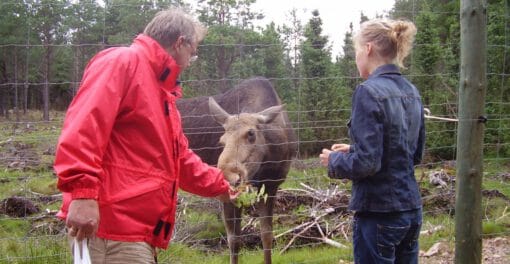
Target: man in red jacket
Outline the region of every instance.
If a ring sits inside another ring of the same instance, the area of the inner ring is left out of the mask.
[[[68,109],[57,149],[54,167],[58,177],[58,188],[65,193],[60,215],[69,229],[69,235],[78,239],[88,238],[92,263],[155,263],[155,248],[166,248],[172,235],[175,219],[177,188],[205,197],[214,197],[226,203],[236,198],[221,171],[202,162],[200,158],[188,148],[188,142],[182,130],[180,116],[175,104],[182,92],[177,79],[181,71],[187,68],[196,57],[198,43],[203,40],[206,30],[202,25],[180,9],[169,9],[158,13],[129,47],[117,47],[101,51],[90,61],[85,70],[79,91]]]

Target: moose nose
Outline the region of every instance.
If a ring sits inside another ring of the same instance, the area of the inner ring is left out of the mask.
[[[230,163],[219,167],[223,172],[226,179],[232,186],[236,187],[242,184],[243,180],[246,175],[246,170],[241,166],[239,166],[234,163]]]
[[[236,187],[240,185],[241,179],[239,175],[240,174],[234,173],[224,173],[225,175],[226,180],[233,186]]]

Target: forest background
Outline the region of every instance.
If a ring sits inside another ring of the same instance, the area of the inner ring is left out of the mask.
[[[352,36],[359,23],[371,18],[361,13],[346,33],[340,54],[333,54],[330,41],[323,31],[323,23],[320,12],[311,10],[311,19],[301,21],[295,9],[290,11],[288,23],[281,25],[271,23],[260,27],[257,22],[265,15],[254,11],[255,0],[144,1],[140,0],[78,1],[54,0],[8,0],[0,2],[0,144],[0,263],[34,263],[65,262],[69,260],[62,223],[53,217],[61,202],[52,167],[55,147],[65,111],[79,88],[81,77],[88,61],[99,51],[111,47],[129,45],[158,11],[174,4],[189,9],[210,29],[198,52],[199,58],[181,77],[185,97],[212,95],[231,89],[242,80],[255,76],[264,76],[272,82],[286,106],[299,139],[299,154],[279,195],[279,210],[275,215],[275,232],[279,251],[290,246],[298,251],[302,259],[308,259],[311,253],[306,250],[321,243],[319,229],[311,228],[297,237],[302,230],[294,228],[313,220],[318,205],[327,205],[336,209],[329,219],[319,222],[323,228],[331,226],[326,236],[349,246],[349,214],[345,210],[351,186],[326,178],[324,169],[318,166],[317,156],[321,149],[337,142],[348,142],[347,122],[350,116],[352,93],[361,80],[356,69]],[[426,120],[427,134],[425,160],[416,173],[422,192],[424,207],[424,231],[431,232],[419,237],[422,250],[433,249],[436,242],[441,241],[453,244],[455,188],[455,171],[460,63],[460,1],[432,0],[396,0],[392,9],[380,16],[412,20],[418,29],[414,48],[403,72],[418,88],[432,116]],[[484,256],[495,258],[501,251],[508,255],[501,263],[508,263],[510,219],[508,205],[510,194],[510,102],[510,0],[487,0],[487,51],[487,60],[487,92],[485,100],[486,123],[483,143],[484,173],[483,233],[488,245],[494,245]],[[216,205],[192,198],[183,193],[180,203],[179,226],[172,248],[162,258],[174,263],[198,263],[203,260],[203,251],[187,252],[188,248],[206,248],[205,252],[219,252],[223,254],[216,263],[225,263],[227,256],[223,226]],[[290,261],[287,254],[280,263],[338,263],[337,248],[314,253],[316,258],[306,261]],[[22,209],[20,215],[9,211],[8,202],[20,198],[27,203],[13,209]],[[445,176],[439,187],[430,181],[435,174]],[[352,261],[351,248],[343,248],[343,259]],[[245,232],[256,233],[256,229],[250,220]],[[260,241],[253,236],[247,236],[256,249]],[[314,197],[302,196],[307,190]],[[27,206],[28,202],[36,203],[34,207]],[[252,255],[243,253],[249,261]],[[443,263],[435,260],[427,263]]]
[[[193,3],[194,12],[209,29],[208,35],[199,48],[199,60],[181,76],[186,97],[215,94],[231,88],[241,80],[254,76],[264,76],[272,81],[299,128],[301,155],[314,155],[322,148],[347,137],[346,124],[339,124],[338,120],[348,119],[352,92],[360,80],[356,69],[352,41],[353,30],[345,33],[341,54],[332,54],[328,37],[323,35],[321,17],[317,11],[311,11],[313,15],[309,21],[300,21],[294,10],[290,12],[291,22],[277,27],[273,22],[264,27],[255,27],[254,22],[262,18],[264,14],[253,12],[251,7],[257,0],[226,1],[214,0],[200,0]],[[129,45],[134,37],[140,33],[157,11],[173,5],[192,8],[186,1],[157,1],[131,0],[99,2],[95,1],[69,1],[55,0],[21,1],[3,1],[0,5],[0,73],[0,115],[10,120],[20,120],[30,109],[42,110],[41,120],[50,121],[50,110],[65,110],[78,89],[84,68],[91,57],[100,50],[114,46]],[[417,25],[418,31],[415,47],[403,73],[420,89],[425,106],[435,115],[456,118],[460,58],[459,49],[460,34],[459,17],[459,1],[429,0],[398,0],[387,16],[411,20]],[[508,121],[504,119],[509,111],[509,79],[508,74],[510,66],[509,43],[508,0],[489,0],[488,8],[487,116],[496,118],[497,122],[488,122],[485,138],[487,155],[510,155]],[[428,155],[433,159],[454,160],[455,122],[435,122],[428,124],[428,130],[441,132],[427,139]],[[369,19],[360,12],[359,21],[352,21],[353,25]]]

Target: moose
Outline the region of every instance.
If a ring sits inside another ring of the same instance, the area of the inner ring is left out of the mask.
[[[179,100],[177,105],[183,116],[183,129],[189,141],[189,147],[195,151],[204,161],[221,169],[231,186],[240,186],[248,184],[259,190],[263,188],[267,198],[253,204],[260,217],[261,225],[261,238],[264,251],[264,260],[266,264],[271,263],[271,253],[273,241],[273,232],[272,228],[273,210],[278,187],[285,179],[297,150],[297,140],[287,114],[281,101],[271,83],[263,77],[255,77],[239,83],[235,88],[211,97],[198,97]],[[230,252],[230,264],[238,264],[238,255],[240,247],[241,217],[243,208],[230,203],[223,203],[223,215]]]

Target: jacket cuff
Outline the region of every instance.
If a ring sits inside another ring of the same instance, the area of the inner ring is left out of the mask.
[[[328,173],[328,177],[334,179],[339,179],[346,178],[341,176],[343,175],[337,174],[335,167],[335,162],[340,155],[344,155],[342,153],[336,152],[331,152],[329,158],[328,166],[327,167]]]
[[[330,163],[328,166],[328,172],[327,170],[328,176],[329,178],[336,179],[340,179],[340,177],[335,174],[334,168]]]
[[[215,197],[221,194],[223,194],[229,192],[230,188],[230,184],[224,178],[223,181],[220,186],[217,192],[218,193],[213,193],[212,192],[211,197]]]
[[[79,199],[92,199],[97,200],[98,198],[98,190],[96,189],[74,189],[72,193],[72,200]]]

